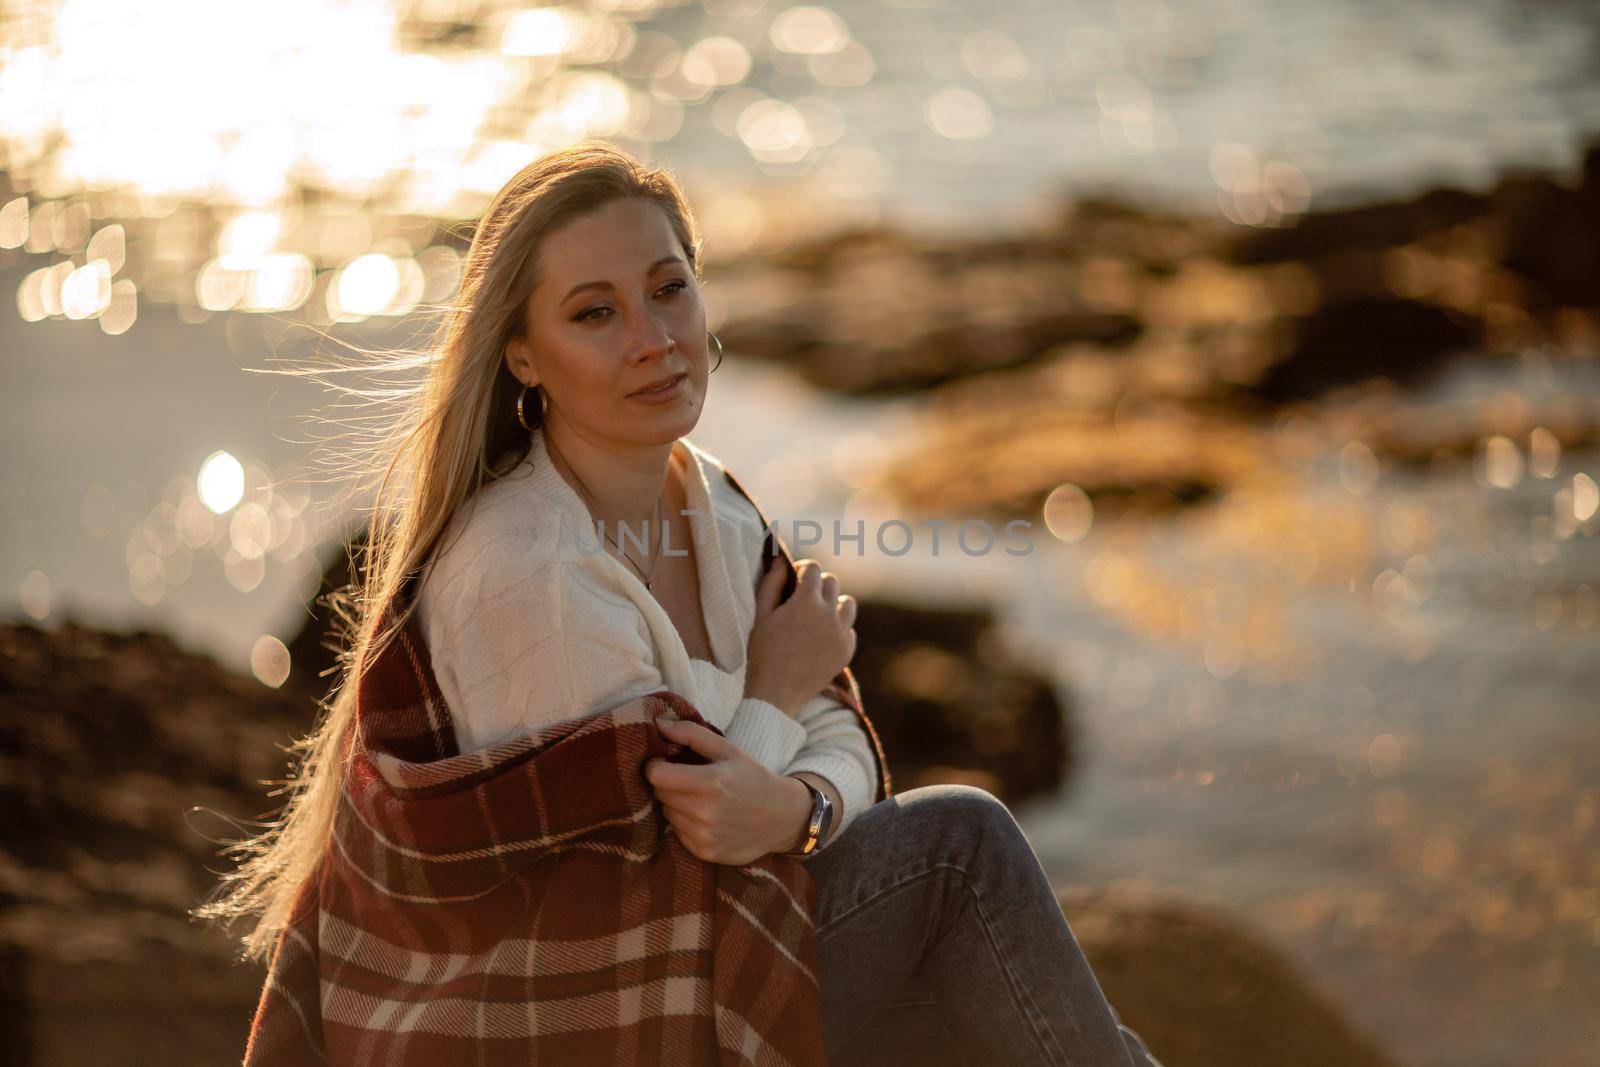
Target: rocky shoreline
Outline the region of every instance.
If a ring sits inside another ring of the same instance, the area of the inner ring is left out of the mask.
[[[1541,425],[1566,448],[1600,445],[1600,413],[1585,405],[1396,429],[1417,421],[1406,395],[1466,355],[1593,359],[1600,347],[1600,147],[1587,149],[1575,187],[1542,173],[1509,174],[1485,194],[1443,188],[1403,201],[1311,213],[1282,228],[1249,227],[1100,200],[1078,201],[1034,232],[986,239],[938,240],[881,230],[843,234],[716,268],[713,283],[726,316],[719,334],[732,352],[788,367],[819,389],[852,396],[914,395],[919,420],[910,440],[895,441],[871,484],[907,513],[1000,516],[1035,513],[1058,484],[1077,485],[1100,510],[1165,510],[1203,500],[1274,469],[1275,427],[1286,413],[1301,413],[1335,433],[1410,463],[1471,451],[1485,433],[1515,435]]]

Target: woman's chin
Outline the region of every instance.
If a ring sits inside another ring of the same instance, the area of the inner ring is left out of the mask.
[[[629,412],[626,423],[638,438],[642,438],[641,443],[664,444],[670,443],[692,432],[698,424],[702,409],[699,398],[685,398],[676,404],[656,406],[632,404],[633,411]]]

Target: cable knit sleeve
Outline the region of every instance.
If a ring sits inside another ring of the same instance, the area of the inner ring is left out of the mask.
[[[806,743],[783,773],[812,772],[828,780],[838,791],[843,809],[829,838],[830,843],[840,837],[857,815],[872,804],[876,765],[866,734],[852,710],[828,697],[820,695],[804,704],[796,718],[806,732]]]
[[[423,629],[462,752],[476,751],[552,722],[610,710],[640,696],[666,688],[653,660],[648,632],[634,607],[596,587],[579,562],[545,559],[532,566],[515,566],[516,560],[501,559],[505,546],[490,545],[455,561],[446,573],[432,576],[423,593]]]
[[[801,724],[771,703],[757,698],[745,697],[737,705],[724,732],[725,736],[765,769],[781,775],[807,741],[807,733]]]

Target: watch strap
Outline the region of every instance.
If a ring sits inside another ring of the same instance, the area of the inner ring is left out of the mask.
[[[811,792],[813,803],[807,826],[807,837],[799,848],[782,852],[782,856],[801,857],[814,854],[826,838],[832,819],[832,804],[826,793],[807,780],[792,775]]]

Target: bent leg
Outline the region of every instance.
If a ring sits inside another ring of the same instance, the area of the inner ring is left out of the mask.
[[[818,887],[815,908],[825,1041],[831,1053],[841,1049],[873,1021],[878,1012],[923,983],[950,1038],[949,1061],[1093,1065],[1125,1065],[1144,1062],[1136,1038],[1128,1042],[1067,924],[1036,856],[1006,806],[986,791],[966,786],[942,785],[909,790],[861,812],[844,835],[806,863]]]

